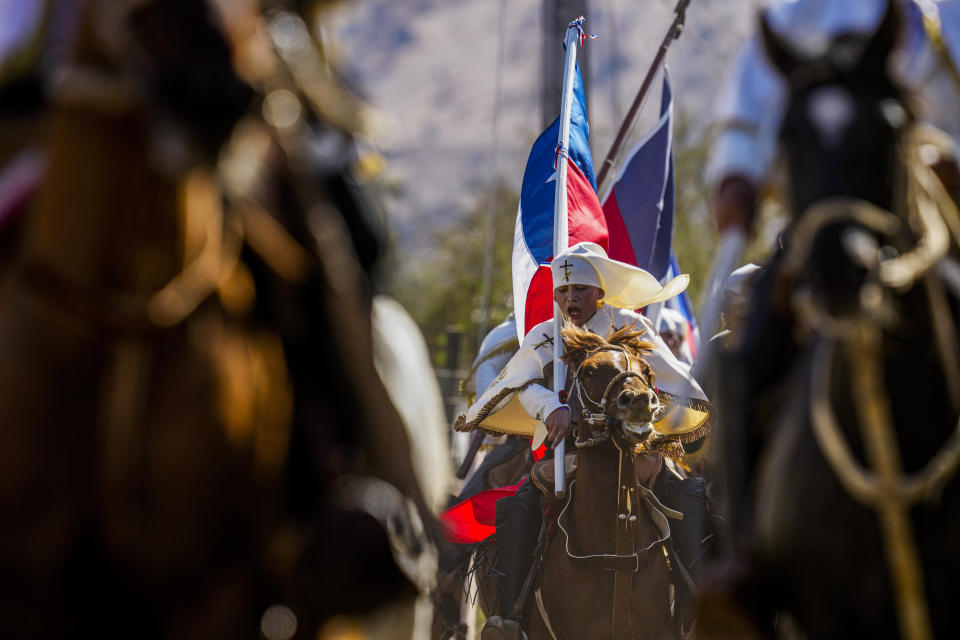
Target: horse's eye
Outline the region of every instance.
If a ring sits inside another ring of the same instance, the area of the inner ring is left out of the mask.
[[[596,367],[585,367],[583,371],[583,375],[588,378],[594,375],[596,371]]]

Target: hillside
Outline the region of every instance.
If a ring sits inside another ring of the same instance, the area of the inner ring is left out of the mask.
[[[396,187],[386,205],[403,249],[429,252],[422,229],[454,224],[496,174],[518,187],[530,145],[540,130],[539,71],[541,51],[540,0],[508,0],[506,4],[505,51],[497,128],[493,129],[500,1],[489,0],[359,0],[341,9],[325,36],[336,46],[342,65],[386,117],[389,124],[374,140],[388,158],[388,182]],[[666,0],[594,0],[585,27],[600,38],[586,42],[591,51],[592,88],[589,97],[592,145],[599,164],[673,16],[673,2]],[[753,23],[756,0],[694,0],[689,8],[686,30],[668,54],[678,107],[699,130],[704,132],[730,60]],[[649,122],[653,109],[646,109],[644,122]],[[496,161],[492,159],[495,139],[497,143]]]

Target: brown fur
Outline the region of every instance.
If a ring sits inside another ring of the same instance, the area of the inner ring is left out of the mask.
[[[575,368],[581,364],[587,355],[591,352],[604,347],[623,347],[639,357],[653,350],[653,344],[640,338],[645,333],[644,329],[637,330],[635,325],[629,325],[613,331],[606,339],[591,331],[571,325],[566,327],[561,330],[565,348],[564,362]]]
[[[672,637],[669,594],[669,575],[660,545],[640,554],[640,571],[629,575],[633,580],[631,609],[632,629],[611,629],[614,576],[612,571],[585,571],[573,566],[565,550],[565,540],[561,534],[556,534],[549,540],[538,582],[551,626],[560,638],[624,638],[658,640]],[[572,534],[571,549],[578,554],[615,553],[616,547],[618,479],[617,474],[619,452],[608,442],[592,448],[579,451],[577,477],[569,510],[568,527]],[[642,505],[633,545],[638,549],[646,546],[656,539],[657,531]],[[551,638],[534,604],[530,635],[531,640]]]
[[[388,582],[395,574],[383,534],[371,517],[354,528],[322,501],[329,475],[351,471],[382,477],[420,504],[404,429],[373,367],[368,304],[359,281],[336,293],[328,283],[309,292],[323,312],[300,320],[323,318],[337,339],[321,336],[327,357],[309,363],[317,371],[329,369],[348,391],[332,402],[323,384],[310,389],[315,414],[299,414],[303,430],[295,431],[294,378],[280,329],[256,315],[251,307],[254,283],[247,265],[240,263],[181,320],[161,328],[148,314],[148,303],[206,246],[233,231],[216,221],[220,192],[196,209],[197,219],[185,213],[184,174],[158,170],[150,153],[151,115],[136,109],[118,114],[86,104],[53,105],[44,146],[50,166],[29,213],[15,259],[0,276],[0,567],[5,576],[0,603],[0,637],[91,635],[108,619],[140,638],[255,638],[265,607],[280,601],[297,611],[299,637],[314,637],[323,617],[342,610],[364,611],[387,599],[409,596],[410,584]],[[304,313],[304,293],[285,281],[285,288],[268,292],[283,300],[285,313]],[[311,492],[308,510],[290,512],[290,477],[300,492]],[[331,427],[337,427],[361,443],[362,468]],[[344,588],[342,565],[361,555],[371,561],[348,567],[355,588]],[[309,265],[317,272],[339,257],[327,252]],[[355,545],[345,552],[328,532],[339,533]],[[308,462],[290,475],[292,452]],[[318,578],[336,582],[334,590],[317,587]],[[304,600],[308,587],[320,595],[309,605]],[[96,40],[81,32],[80,48]],[[374,538],[382,547],[363,545]]]

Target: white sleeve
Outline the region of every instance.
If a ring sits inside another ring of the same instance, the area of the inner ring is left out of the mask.
[[[529,380],[543,377],[546,357],[542,360],[538,350],[548,349],[550,359],[552,359],[552,346],[545,346],[542,342],[538,343],[534,336],[537,332],[531,331],[511,361],[511,372],[523,372],[522,379]],[[518,394],[521,405],[529,415],[542,422],[555,410],[563,405],[556,393],[545,386],[538,384],[532,384]]]
[[[565,405],[559,401],[557,393],[537,384],[532,384],[519,394],[519,399],[526,412],[543,423],[551,413],[558,408]]]
[[[760,38],[754,35],[744,46],[720,100],[715,119],[718,131],[707,161],[706,176],[708,185],[714,187],[727,176],[739,174],[745,176],[757,184],[764,182],[770,173],[776,152],[778,131],[782,120],[785,94],[784,82],[767,60]]]

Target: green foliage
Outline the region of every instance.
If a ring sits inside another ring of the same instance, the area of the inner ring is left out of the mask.
[[[692,127],[682,111],[676,110],[674,141],[675,209],[673,247],[681,269],[692,276],[688,290],[692,303],[698,305],[705,286],[717,241],[716,229],[707,209],[708,193],[703,177],[709,146],[706,136]]]
[[[697,128],[693,127],[683,112],[678,110],[675,122],[675,213],[673,245],[681,269],[691,275],[689,294],[695,308],[699,309],[717,244],[718,236],[715,224],[709,210],[709,194],[704,178],[710,143],[710,132],[703,127]],[[741,265],[751,261],[762,265],[773,246],[783,221],[780,205],[774,200],[767,198],[761,205],[757,223],[757,232],[748,244]]]
[[[494,219],[493,256],[487,327],[491,328],[503,320],[512,308],[511,262],[513,233],[519,196],[518,192],[501,182],[494,188],[483,193],[456,224],[433,232],[430,244],[433,248],[429,261],[413,261],[417,266],[394,279],[390,286],[390,293],[404,305],[419,325],[429,345],[436,367],[446,367],[447,332],[453,331],[462,333],[459,356],[461,369],[468,366],[478,348],[478,325],[482,317],[484,256],[487,222],[493,205]]]

